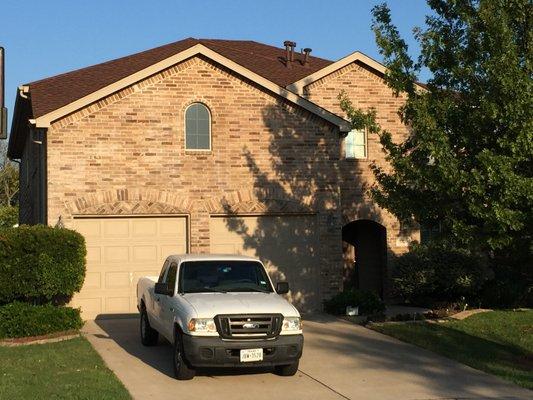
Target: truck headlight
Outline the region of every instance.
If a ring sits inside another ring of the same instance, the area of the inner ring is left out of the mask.
[[[215,323],[213,319],[203,318],[192,318],[188,324],[188,328],[190,332],[205,333],[213,333],[217,332]]]
[[[302,328],[301,318],[299,317],[284,317],[283,323],[282,326],[282,331],[300,331]]]

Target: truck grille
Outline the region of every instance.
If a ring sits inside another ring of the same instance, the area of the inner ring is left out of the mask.
[[[214,318],[218,333],[222,338],[229,339],[247,339],[270,338],[279,335],[282,326],[283,318],[282,314],[248,314],[244,315],[218,315]]]

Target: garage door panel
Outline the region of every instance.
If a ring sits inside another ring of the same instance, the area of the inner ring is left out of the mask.
[[[129,261],[129,246],[104,246],[104,263],[125,263]]]
[[[128,292],[126,295],[119,297],[106,297],[105,302],[105,313],[128,313],[132,311],[130,308],[130,296]]]
[[[102,302],[102,297],[98,296],[92,297],[85,297],[78,295],[73,298],[72,302],[75,307],[81,308],[82,312],[82,318],[92,318],[97,315],[103,313]]]
[[[148,275],[158,275],[164,260],[169,254],[187,253],[187,219],[183,217],[157,217],[130,217],[82,218],[74,220],[74,228],[85,236],[87,247],[87,268],[86,277],[82,290],[74,296],[71,304],[82,309],[83,319],[91,319],[102,313],[125,313],[136,312],[136,286],[140,277]]]
[[[150,261],[156,263],[158,259],[157,250],[157,244],[152,246],[134,246],[132,250],[133,250],[133,254],[132,261],[135,262],[143,262]]]
[[[264,263],[267,270],[273,281],[289,281],[291,288],[288,298],[302,311],[313,311],[321,308],[320,303],[319,283],[320,279],[318,257],[318,245],[316,225],[316,216],[288,216],[254,216],[232,217],[212,217],[210,222],[211,252],[216,253],[230,253],[248,255],[260,258]]]
[[[157,220],[149,219],[141,219],[132,221],[132,237],[152,237],[156,235],[158,229],[157,224]]]
[[[101,261],[101,247],[89,246],[87,246],[87,250],[86,259],[89,264],[89,262],[95,264],[102,262]]]
[[[130,235],[130,228],[131,222],[127,219],[119,220],[121,219],[111,219],[109,220],[102,220],[103,228],[103,238],[128,238]]]
[[[165,260],[168,255],[173,254],[183,254],[187,252],[186,244],[185,243],[181,245],[161,245],[160,247],[161,251],[160,262],[161,263]],[[159,270],[158,273],[159,275]]]
[[[101,286],[101,273],[99,272],[87,272],[86,275],[84,283],[84,287],[85,287],[89,289],[99,289]]]
[[[86,238],[97,238],[101,237],[101,222],[98,220],[76,220],[76,230],[80,233]]]
[[[130,288],[130,272],[107,272],[105,275],[106,279],[106,283],[105,288]]]
[[[176,223],[172,221],[164,220],[159,220],[159,235],[162,237],[176,237],[174,236],[182,237],[186,237],[186,225],[184,220],[182,223]]]

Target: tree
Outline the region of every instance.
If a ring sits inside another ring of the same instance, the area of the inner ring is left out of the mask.
[[[371,191],[374,200],[402,220],[431,225],[439,222],[447,239],[455,245],[466,248],[492,259],[511,253],[530,257],[533,199],[533,94],[532,90],[533,44],[533,6],[531,0],[427,0],[433,14],[426,17],[426,27],[414,29],[415,39],[420,43],[421,51],[417,61],[409,56],[408,47],[391,21],[390,11],[384,3],[373,9],[373,28],[378,46],[388,70],[384,78],[396,95],[406,95],[406,103],[399,111],[402,121],[410,127],[409,137],[403,143],[393,143],[390,132],[385,131],[375,122],[373,110],[355,109],[347,97],[341,94],[341,104],[356,128],[364,127],[378,135],[391,168],[372,166],[377,182]],[[425,90],[416,83],[421,68],[428,68],[432,75]]]
[[[13,206],[18,203],[17,196],[19,189],[19,170],[15,163],[8,160],[6,156],[6,144],[2,143],[0,147],[0,206],[4,206],[8,207]]]

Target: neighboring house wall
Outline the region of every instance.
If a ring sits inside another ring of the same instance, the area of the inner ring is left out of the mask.
[[[19,224],[33,224],[44,223],[44,208],[45,206],[43,188],[44,175],[43,171],[44,163],[44,149],[45,143],[41,140],[35,140],[35,138],[42,139],[42,137],[38,137],[35,131],[33,139],[31,134],[26,139],[23,154],[21,158],[19,173]]]
[[[408,128],[401,122],[398,112],[405,101],[404,97],[396,97],[377,72],[372,70],[360,63],[354,62],[310,84],[304,88],[305,97],[317,104],[338,115],[344,116],[338,97],[343,90],[352,102],[354,107],[366,110],[373,108],[376,112],[376,121],[385,130],[391,132],[393,140],[397,142],[403,141],[408,136]],[[373,161],[379,166],[386,167],[385,154],[382,149],[378,136],[370,134],[367,138],[367,159],[340,159],[340,168],[342,177],[341,190],[343,220],[345,224],[355,220],[367,219],[380,223],[386,228],[389,265],[391,267],[393,255],[404,253],[407,249],[408,241],[412,239],[418,239],[418,232],[406,232],[402,231],[399,221],[387,211],[380,208],[375,203],[368,195],[368,190],[375,182],[375,178],[370,168]],[[391,275],[391,268],[388,268],[387,274]]]
[[[201,57],[195,57],[87,107],[54,123],[48,130],[48,224],[54,225],[60,216],[67,226],[72,226],[74,214],[161,213],[184,213],[190,216],[190,252],[205,253],[210,251],[210,215],[232,213],[249,214],[317,213],[318,256],[321,276],[321,297],[328,298],[342,287],[340,270],[342,264],[339,168],[340,141],[338,129],[316,116],[291,104]],[[191,102],[202,102],[210,108],[212,119],[212,151],[184,151],[184,111]],[[276,232],[240,232],[236,226],[234,230],[245,237],[247,245],[253,246],[265,235],[272,235]]]

